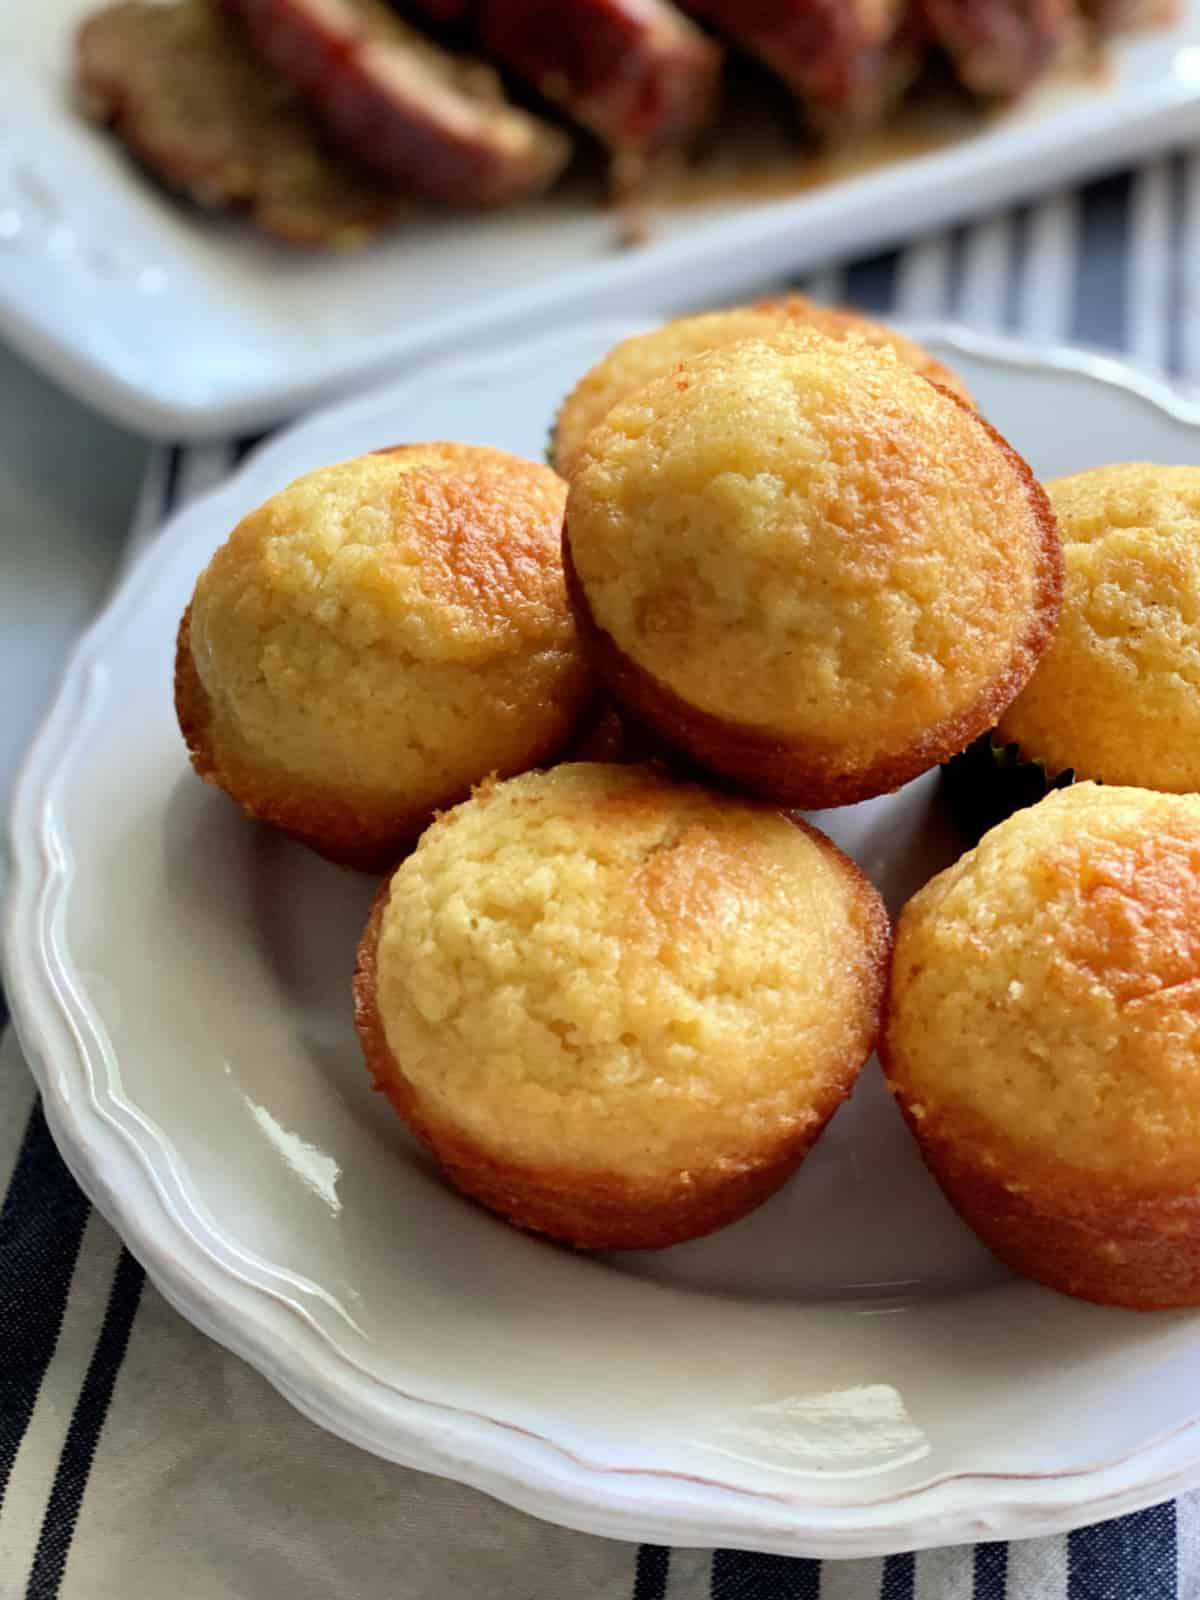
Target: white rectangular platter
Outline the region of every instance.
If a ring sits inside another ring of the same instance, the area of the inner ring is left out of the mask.
[[[517,211],[411,222],[356,256],[300,256],[257,241],[242,224],[203,218],[161,194],[125,160],[113,141],[85,124],[70,103],[71,40],[75,24],[95,0],[0,6],[0,336],[77,395],[128,426],[181,439],[252,431],[420,357],[583,316],[676,309],[738,293],[1078,177],[1111,169],[1160,147],[1200,136],[1200,0],[1187,0],[1178,25],[1120,43],[1105,83],[1054,87],[953,144],[784,198],[693,206],[660,212],[647,245],[621,250],[615,220],[588,195],[567,193]]]

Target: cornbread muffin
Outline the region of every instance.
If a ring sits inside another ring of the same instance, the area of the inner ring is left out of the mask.
[[[624,340],[583,376],[564,402],[555,423],[550,456],[556,469],[569,479],[588,436],[614,406],[652,380],[670,374],[681,360],[748,338],[764,338],[788,329],[809,327],[837,339],[857,337],[874,346],[891,348],[907,366],[972,402],[969,392],[955,373],[919,345],[888,326],[847,308],[826,307],[798,295],[671,320],[650,332]]]
[[[1015,743],[1025,758],[1041,760],[1050,775],[1072,768],[1076,776],[1177,792],[1200,791],[1200,467],[1135,463],[1100,467],[1047,485],[1063,538],[1066,578],[1059,628],[1029,682],[1000,719],[997,740]]]
[[[875,1040],[890,934],[882,901],[853,864],[817,831],[759,804],[731,801],[644,768],[580,763],[483,786],[472,799],[439,818],[379,894],[360,948],[355,985],[357,1026],[373,1078],[458,1187],[517,1224],[584,1248],[665,1247],[726,1225],[766,1199],[795,1168],[851,1087]]]
[[[769,799],[809,808],[847,804],[896,788],[988,729],[1027,679],[1057,620],[1062,554],[1048,500],[1022,460],[970,407],[917,375],[891,351],[799,330],[764,341],[747,340],[694,357],[616,406],[589,437],[570,482],[564,538],[568,585],[586,640],[613,697],[698,762]]]
[[[337,862],[381,872],[393,864],[438,807],[453,804],[487,773],[513,774],[554,755],[567,739],[593,691],[566,599],[559,545],[565,487],[550,469],[489,448],[435,442],[399,447],[309,473],[244,518],[201,575],[179,631],[175,689],[178,718],[198,774],[229,792],[248,814],[274,824]]]
[[[908,902],[899,922],[881,1055],[890,1081],[933,1174],[964,1219],[1004,1262],[1054,1288],[1095,1301],[1142,1308],[1200,1304],[1200,798],[1082,783],[1013,816]]]

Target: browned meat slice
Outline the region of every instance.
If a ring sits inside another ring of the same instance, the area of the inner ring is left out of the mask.
[[[464,205],[505,204],[538,193],[553,183],[569,156],[569,142],[562,132],[508,103],[495,73],[488,66],[443,51],[400,21],[381,0],[225,0],[246,23],[260,53],[299,89],[347,148],[366,163],[408,184],[426,197]]]
[[[394,186],[325,147],[318,124],[286,83],[256,59],[239,30],[206,0],[184,0],[170,7],[147,0],[124,0],[84,20],[77,36],[78,77],[86,108],[98,119],[110,124],[141,161],[172,188],[203,204],[244,209],[264,232],[302,246],[358,244],[396,218],[407,203]]]
[[[617,151],[649,153],[686,143],[713,115],[723,51],[668,0],[478,0],[474,7],[480,38],[488,56],[520,76],[576,122]],[[429,14],[444,10],[447,0],[418,0]]]
[[[1177,20],[1181,12],[1181,0],[1084,0],[1083,10],[1103,34],[1107,34],[1165,25]]]
[[[935,39],[949,54],[958,78],[971,93],[987,97],[1015,97],[1028,89],[1035,81],[1078,49],[1081,37],[1081,20],[1076,0],[923,0],[929,24]]]
[[[789,86],[822,132],[833,133],[855,129],[880,119],[909,85],[927,55],[927,32],[918,7],[909,0],[688,0],[688,9],[722,29],[741,47],[764,63]]]

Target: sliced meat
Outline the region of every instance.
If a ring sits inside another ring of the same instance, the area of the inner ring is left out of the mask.
[[[146,0],[124,0],[83,21],[76,39],[78,81],[86,109],[98,120],[111,125],[134,154],[167,185],[204,205],[244,209],[264,232],[294,244],[339,246],[360,243],[412,206],[394,186],[326,147],[320,126],[286,83],[256,58],[238,28],[206,0],[187,0],[168,6]]]
[[[978,96],[1012,98],[1026,91],[1034,82],[1079,49],[1082,36],[1081,17],[1075,0],[922,0],[933,37],[949,55],[958,78],[969,91]]]
[[[768,66],[795,94],[817,127],[826,134],[854,130],[881,118],[911,83],[927,54],[928,36],[919,8],[908,0],[688,0],[688,9],[726,32],[737,44]]]
[[[520,76],[551,103],[616,151],[649,153],[684,144],[713,117],[723,50],[667,0],[476,0],[472,8],[482,47],[489,57]],[[430,17],[445,17],[447,5],[457,5],[461,16],[463,0],[415,0]]]
[[[1083,8],[1089,20],[1093,21],[1102,34],[1108,34],[1166,25],[1178,20],[1181,13],[1181,0],[1084,0]]]
[[[560,173],[570,153],[566,135],[506,101],[497,75],[486,65],[445,52],[402,23],[381,0],[224,0],[246,24],[257,48],[307,99],[347,149],[369,165],[405,183],[424,196],[460,205],[483,206],[514,202],[545,190]]]

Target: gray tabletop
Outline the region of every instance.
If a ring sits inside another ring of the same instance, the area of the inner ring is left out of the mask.
[[[70,644],[100,601],[121,558],[148,453],[146,445],[97,417],[0,348],[0,679],[6,686],[0,730],[0,812],[6,812],[11,783],[21,751],[29,739]]]

